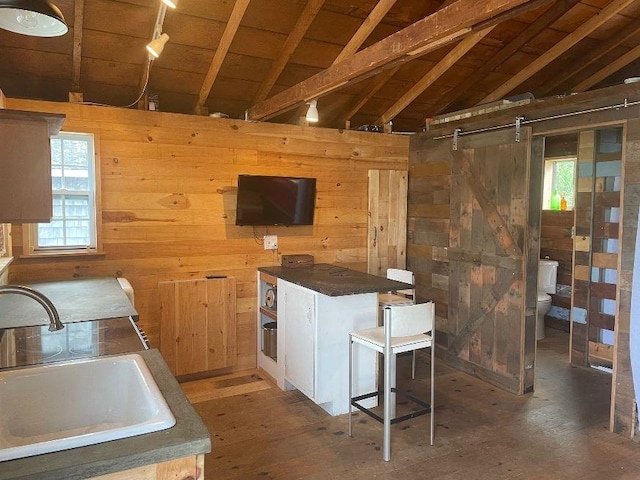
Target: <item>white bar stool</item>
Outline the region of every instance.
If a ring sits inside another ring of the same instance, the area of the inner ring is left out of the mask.
[[[349,436],[352,436],[352,406],[384,424],[383,460],[390,461],[390,431],[391,425],[407,419],[430,413],[430,444],[433,445],[434,433],[434,394],[435,350],[434,346],[435,320],[435,306],[433,302],[420,304],[385,306],[384,311],[384,326],[350,332],[349,351]],[[392,386],[392,365],[395,366],[395,356],[399,353],[418,350],[422,348],[431,348],[430,385],[430,403],[425,402],[407,393]],[[384,355],[384,380],[383,391],[377,391],[355,396],[353,394],[353,343],[370,348]],[[405,397],[421,406],[420,409],[399,417],[392,418],[392,392]],[[363,400],[380,396],[384,398],[383,418],[370,409],[359,404]]]

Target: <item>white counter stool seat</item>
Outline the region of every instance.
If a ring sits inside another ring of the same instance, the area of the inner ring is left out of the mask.
[[[410,305],[416,303],[415,291],[415,276],[413,272],[408,270],[392,268],[388,268],[386,276],[389,279],[413,285],[414,288],[410,289],[398,290],[393,292],[381,293],[378,294],[378,299],[381,315],[384,307],[392,305]],[[415,377],[416,355],[414,350],[412,354],[412,379],[416,378]]]
[[[415,303],[415,288],[385,293],[380,293],[378,297],[379,306],[383,307],[389,305],[406,305]],[[413,285],[415,285],[415,279],[413,271],[393,268],[389,268],[386,275],[387,279],[393,280]]]
[[[349,349],[349,436],[352,436],[352,412],[355,407],[384,425],[383,460],[390,461],[390,433],[391,425],[411,418],[430,413],[430,444],[433,445],[434,433],[434,383],[435,351],[434,344],[435,322],[435,306],[433,302],[427,303],[384,307],[383,326],[350,332]],[[392,365],[395,365],[395,356],[399,353],[418,350],[422,348],[431,348],[430,383],[430,404],[392,386]],[[383,390],[353,396],[353,346],[354,342],[384,355],[384,371]],[[392,405],[392,393],[405,397],[422,407],[405,415],[392,418],[395,405]],[[364,400],[382,396],[384,400],[383,418],[369,408],[359,404]]]

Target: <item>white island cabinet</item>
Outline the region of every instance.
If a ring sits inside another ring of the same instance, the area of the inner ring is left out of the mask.
[[[349,331],[376,327],[378,307],[377,291],[383,291],[386,279],[344,269],[335,270],[338,274],[330,277],[331,272],[327,266],[317,265],[315,271],[301,272],[291,272],[275,267],[268,272],[258,271],[258,367],[271,376],[282,389],[298,389],[333,416],[343,414],[349,411],[348,379]],[[357,392],[370,392],[376,389],[376,359],[373,350],[354,348],[354,386]],[[277,353],[274,358],[264,354],[263,325],[277,320]],[[276,308],[266,307],[267,291],[273,291],[275,285],[277,292]],[[351,289],[349,281],[362,280],[363,285]],[[308,288],[298,283],[307,283],[316,288]],[[296,283],[283,278],[291,277]],[[331,287],[332,280],[336,286]]]

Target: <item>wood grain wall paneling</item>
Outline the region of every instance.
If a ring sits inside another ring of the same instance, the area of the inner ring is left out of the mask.
[[[22,259],[21,227],[14,227],[14,253],[17,257],[10,270],[10,281],[36,281],[95,276],[122,276],[128,278],[134,288],[141,326],[147,333],[154,348],[159,344],[160,301],[157,284],[164,281],[201,279],[208,275],[224,275],[236,278],[236,369],[251,368],[256,365],[255,298],[256,267],[278,265],[282,254],[312,254],[316,262],[335,263],[362,271],[367,269],[367,174],[370,169],[407,170],[409,140],[406,136],[243,121],[63,103],[40,102],[7,98],[7,108],[66,114],[64,131],[93,133],[100,139],[104,258],[73,257],[52,259]],[[266,228],[235,227],[235,209],[237,178],[239,173],[317,177],[316,219],[312,227],[269,227],[268,232],[279,236],[279,251],[264,251],[260,237],[267,233]]]

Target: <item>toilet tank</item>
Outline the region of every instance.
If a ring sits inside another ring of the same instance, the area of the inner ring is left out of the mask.
[[[550,260],[539,260],[538,281],[537,290],[550,294],[555,294],[556,292],[558,261]]]

